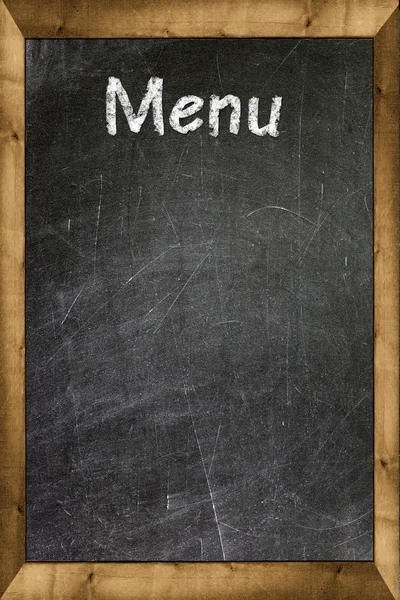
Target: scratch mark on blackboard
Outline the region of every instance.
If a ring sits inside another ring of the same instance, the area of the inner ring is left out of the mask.
[[[227,303],[232,295],[234,291],[235,287],[237,283],[237,281],[234,281],[233,285],[231,287],[228,291],[226,295],[224,303],[223,302],[223,307],[225,308]]]
[[[219,81],[222,92],[225,97],[225,92],[223,87],[221,77],[219,63],[219,56],[217,52],[216,58],[217,68]]]
[[[81,444],[78,419],[76,401],[75,395],[72,389],[70,391],[73,405],[74,417],[75,422],[74,433],[75,433],[80,465],[80,472],[83,480],[84,488],[84,492],[87,504],[89,504],[89,501],[87,491],[87,477],[85,473],[85,469],[83,459],[82,457]]]
[[[212,456],[210,464],[208,471],[208,475],[209,477],[212,468],[215,455],[216,451],[216,449],[220,433],[221,425],[220,423],[219,425],[215,442]]]
[[[179,240],[176,229],[174,225],[171,217],[164,203],[162,204],[162,208],[172,228],[177,242],[179,242]]]
[[[203,152],[203,148],[202,139],[201,135],[199,139],[200,141],[200,172],[201,192],[201,197],[203,200],[204,196],[204,169]]]
[[[142,272],[148,267],[150,266],[158,260],[167,253],[172,250],[180,247],[179,243],[176,245],[172,246],[163,252],[151,261],[143,266],[123,284],[121,288],[108,300],[106,304],[118,294],[122,289],[124,287],[128,284],[134,279]]]
[[[300,308],[300,316],[299,323],[300,339],[303,357],[304,368],[305,374],[304,380],[307,391],[307,396],[309,400],[310,411],[310,415],[315,416],[315,405],[312,400],[312,394],[310,382],[310,371],[308,359],[308,353],[306,339],[304,320],[303,310],[303,306],[301,303]],[[300,390],[296,387],[296,388],[300,395]]]
[[[295,521],[290,521],[300,528],[315,531],[328,531],[338,529],[340,528],[349,526],[359,521],[367,516],[372,513],[372,509],[371,509],[366,512],[352,520],[347,522],[338,524],[334,526],[323,528],[316,528],[307,526],[297,523],[293,522]]]
[[[159,323],[159,324],[153,333],[156,333],[167,316],[187,286],[206,259],[211,255],[207,254],[198,264],[177,295],[173,301],[170,305],[167,311]]]
[[[253,534],[247,532],[234,527],[226,523],[221,521],[221,525],[222,525],[226,527],[243,535],[256,538],[263,537],[261,536],[257,536]]]
[[[85,254],[65,238],[57,231],[50,225],[48,225],[48,231],[49,231],[55,234],[57,238],[61,239],[64,243],[81,257],[84,258]]]
[[[318,221],[315,225],[315,229],[312,234],[303,253],[299,259],[299,264],[301,263],[309,248],[313,240],[325,222],[329,218],[328,208],[333,209],[337,204],[341,200],[348,194],[348,189],[347,192],[331,202],[325,211],[324,219],[320,219],[324,213],[322,210],[318,216]],[[347,200],[353,196],[360,191],[372,185],[369,183],[355,190],[349,194]],[[366,197],[365,195],[364,200],[367,210],[370,215],[368,208],[366,204]],[[323,193],[323,183],[321,186],[321,196]],[[321,198],[321,204],[322,202],[322,196]],[[372,225],[372,219],[371,222]]]
[[[337,206],[338,202],[344,198],[348,195],[347,200],[351,198],[360,191],[372,186],[372,182],[370,182],[358,188],[350,193],[349,192],[348,187],[346,191],[346,192],[335,199],[329,204],[327,208],[333,209]],[[327,212],[326,210],[325,213]]]
[[[103,181],[102,174],[100,176],[100,189],[99,200],[97,218],[94,249],[94,265],[93,276],[95,279],[95,274],[97,255],[98,232],[99,228],[101,210],[102,198]]]
[[[371,226],[372,226],[372,217],[369,209],[367,203],[366,199],[366,195],[364,195],[364,202],[368,215]]]
[[[70,517],[71,517],[71,513],[65,509],[62,505],[61,501],[57,501],[58,503],[59,504],[60,504],[63,511]]]
[[[222,321],[226,320],[225,319],[225,313],[224,306],[222,300],[221,285],[219,276],[218,263],[218,259],[216,255],[215,256],[215,271],[217,287],[218,297],[220,308],[220,313]]]
[[[243,182],[247,182],[250,180],[245,177],[238,177],[228,173],[226,173],[222,171],[217,171],[209,168],[205,168],[204,171],[206,173],[212,173],[223,177],[227,179]],[[267,187],[272,187],[270,186],[260,186],[260,188],[259,189]]]
[[[141,57],[145,66],[146,69],[149,75],[152,76],[152,71],[145,57],[141,51],[140,50],[139,46],[136,44],[133,46],[136,51]],[[134,12],[139,12],[135,10],[134,10]]]
[[[254,214],[260,211],[267,209],[276,209],[284,211],[289,213],[296,217],[305,221],[309,223],[314,226],[317,226],[318,224],[303,216],[302,215],[291,210],[281,206],[271,205],[267,205],[254,210],[247,214],[246,217],[252,216]]]
[[[154,70],[155,70],[158,64],[160,58],[164,50],[164,47],[162,47],[159,54],[157,59],[154,65]]]
[[[290,392],[289,381],[289,352],[290,330],[290,322],[288,319],[287,325],[287,329],[286,350],[286,402],[289,406],[290,402],[289,393]]]
[[[300,40],[295,43],[295,44],[289,52],[280,63],[273,73],[272,72],[271,79],[275,75],[291,55],[297,48],[303,40],[301,38]]]
[[[54,311],[52,308],[52,319],[53,331],[53,335],[55,340],[57,339],[56,335],[55,320],[54,315]]]
[[[368,531],[354,537],[344,541],[338,544],[333,545],[332,547],[335,548],[342,545],[347,544],[355,540],[370,534],[372,533],[372,529]]]
[[[177,166],[173,175],[172,179],[167,178],[171,185],[163,203],[165,205],[169,199],[175,186],[178,174],[181,174],[180,170],[183,160],[185,154],[187,154],[191,140],[189,137],[181,152],[178,161]],[[170,152],[163,141],[163,145],[167,154]]]
[[[300,216],[301,212],[301,159],[302,137],[302,129],[303,111],[305,91],[305,83],[307,71],[307,55],[306,57],[305,68],[303,77],[301,97],[300,100],[299,121],[299,125],[298,127],[299,131],[298,136],[298,209],[297,211]]]
[[[323,424],[321,424],[313,430],[310,433],[300,440],[290,448],[288,450],[282,457],[280,463],[281,465],[286,458],[287,458],[304,443],[319,432],[323,426]]]
[[[167,298],[175,291],[178,289],[179,285],[169,292],[160,300],[147,312],[143,318],[143,322],[145,321],[148,316],[152,313],[155,308],[156,308]]]
[[[343,61],[344,59],[345,68],[344,85],[343,96],[342,117],[342,128],[344,128],[345,118],[345,112],[346,100],[348,84],[348,69],[347,64],[346,57],[344,54]],[[347,50],[346,46],[345,45],[345,54]]]
[[[304,251],[300,257],[299,258],[298,263],[300,264],[304,258],[307,253],[309,248],[315,237],[321,228],[324,222],[325,221],[320,221],[316,226],[310,238]],[[320,218],[321,214],[320,216],[319,214],[319,220]]]
[[[366,395],[365,395],[349,410],[343,418],[333,430],[330,435],[326,438],[324,442],[318,449],[316,453],[317,455],[333,436],[334,434],[347,419],[358,407],[358,406],[370,396]]]
[[[366,137],[371,119],[372,115],[372,107],[371,105],[369,112],[366,124],[364,128],[363,137],[361,142],[355,142],[358,143],[364,148]]]
[[[73,307],[80,296],[85,286],[83,286],[76,296],[74,300],[70,306],[62,321],[61,320],[61,324],[64,324]]]
[[[140,206],[141,201],[142,197],[142,186],[139,186],[139,195],[137,204],[135,214],[135,223],[136,223]]]
[[[167,499],[167,507],[166,505],[167,512],[170,508],[170,496],[169,492],[170,476],[170,464],[168,459],[168,464],[167,483],[167,491],[166,495]]]
[[[216,507],[212,491],[202,452],[197,432],[195,425],[188,394],[188,389],[185,384],[184,391],[188,406],[192,424],[200,456],[206,480],[211,501],[213,509],[215,520],[217,526],[220,544],[223,557],[223,560],[226,560],[224,548],[221,533],[220,524],[218,518]],[[194,386],[191,387],[194,389]]]

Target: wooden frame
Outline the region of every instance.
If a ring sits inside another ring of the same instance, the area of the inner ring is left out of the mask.
[[[106,600],[128,598],[155,599],[289,599],[386,600],[398,596],[398,210],[398,33],[396,0],[233,0],[70,0],[0,0],[0,398],[0,592],[7,599],[92,599]],[[328,563],[25,563],[24,298],[24,104],[25,38],[36,37],[367,37],[374,38],[374,246],[375,268],[374,291],[375,339],[374,361],[375,387],[375,443],[374,562]]]

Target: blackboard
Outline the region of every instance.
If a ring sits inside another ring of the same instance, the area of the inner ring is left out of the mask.
[[[27,337],[27,560],[219,561],[372,560],[373,445],[372,198],[372,40],[321,39],[125,40],[27,40],[26,314]],[[138,132],[133,132],[109,80],[121,83],[136,113],[152,78],[162,79],[163,135],[156,130],[152,107]],[[179,97],[193,95],[205,100],[201,110],[180,122],[184,126],[199,117],[204,121],[198,129],[183,133],[170,126],[170,114]],[[232,132],[231,108],[221,109],[218,135],[209,127],[210,97],[232,94],[241,100],[239,131]],[[248,102],[259,97],[259,128],[268,125],[276,97],[281,99],[279,121],[263,136],[249,129]],[[112,96],[116,104],[115,122],[108,114]]]

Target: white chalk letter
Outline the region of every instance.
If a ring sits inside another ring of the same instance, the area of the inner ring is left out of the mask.
[[[204,100],[196,95],[190,95],[182,97],[177,101],[172,110],[170,115],[169,122],[172,128],[177,131],[184,134],[188,133],[190,131],[194,131],[203,125],[203,120],[199,118],[196,118],[185,125],[180,124],[181,119],[191,116],[203,108]]]
[[[253,96],[249,101],[248,124],[250,131],[256,135],[261,136],[268,134],[273,137],[279,137],[278,126],[282,101],[282,97],[274,96],[272,101],[269,124],[261,128],[258,125],[259,98]]]
[[[147,116],[151,104],[155,131],[164,136],[164,129],[162,101],[163,78],[151,77],[148,82],[146,93],[141,102],[137,116],[133,111],[132,105],[126,92],[119,78],[109,77],[106,93],[106,114],[107,130],[110,135],[116,135],[117,130],[116,119],[116,99],[117,95],[127,120],[130,130],[135,133],[139,132],[143,123]]]
[[[230,105],[232,108],[230,119],[230,125],[229,132],[237,135],[239,131],[241,107],[240,99],[236,96],[229,94],[220,99],[220,97],[215,95],[211,95],[210,101],[209,125],[211,130],[210,135],[214,137],[218,136],[219,130],[219,111]]]

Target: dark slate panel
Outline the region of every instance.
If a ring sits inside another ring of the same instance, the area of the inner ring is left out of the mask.
[[[372,40],[27,40],[27,555],[29,560],[213,561],[292,560],[372,560],[373,483],[372,170]],[[157,135],[150,114],[139,134],[131,133],[120,107],[117,112],[117,136],[106,133],[105,96],[108,76],[120,78],[135,108],[139,105],[151,75],[164,78],[165,136]],[[202,128],[183,136],[170,128],[167,117],[178,97],[192,93],[205,99]],[[243,106],[239,135],[228,133],[228,109],[221,116],[219,137],[210,137],[207,125],[209,96],[238,94]],[[283,97],[278,137],[259,137],[248,131],[246,105],[249,97],[260,96],[260,118],[265,124],[274,94]]]

